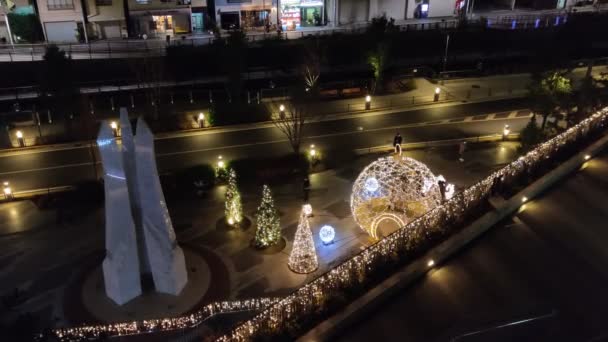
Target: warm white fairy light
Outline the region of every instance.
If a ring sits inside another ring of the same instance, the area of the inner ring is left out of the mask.
[[[392,156],[379,159],[366,167],[360,174],[354,183],[351,198],[351,211],[355,220],[360,227],[373,237],[378,238],[377,226],[386,219],[393,221],[401,227],[439,204],[441,200],[441,194],[435,177],[425,165],[411,158],[402,156]]]
[[[291,270],[295,272],[304,274],[314,272],[318,267],[318,261],[314,244],[313,236],[310,227],[308,217],[303,209],[301,213],[293,244],[293,248],[288,261],[288,265]]]
[[[241,198],[240,194],[238,190],[236,178],[236,173],[234,169],[230,169],[228,173],[228,182],[225,194],[225,214],[229,225],[232,225],[240,223],[242,219],[242,207]]]
[[[429,231],[441,232],[442,236],[446,237],[453,231],[454,226],[446,223],[477,208],[487,198],[496,179],[503,181],[516,178],[538,163],[555,155],[559,148],[569,142],[575,141],[578,136],[584,136],[592,129],[605,128],[608,121],[608,109],[605,108],[547,142],[541,144],[522,158],[511,163],[460,193],[455,194],[453,198],[440,205],[374,244],[355,255],[266,309],[249,320],[245,321],[217,340],[221,342],[236,341],[248,341],[265,332],[282,330],[303,318],[310,318],[310,312],[321,309],[325,303],[323,299],[347,289],[358,286],[365,281],[367,272],[374,272],[376,266],[383,265],[395,255],[404,254],[415,251],[423,245],[429,242]]]
[[[280,298],[255,298],[250,299],[220,302],[214,302],[191,314],[179,317],[169,318],[152,319],[103,325],[84,326],[69,328],[62,328],[53,330],[50,332],[58,341],[65,342],[70,342],[90,340],[98,340],[102,335],[109,339],[114,337],[149,334],[157,332],[188,329],[196,327],[214,315],[219,314],[242,311],[261,310],[278,301]],[[40,334],[34,337],[37,340],[47,340],[45,334]]]
[[[267,185],[264,185],[262,199],[261,203],[257,210],[256,218],[257,222],[257,228],[254,240],[255,246],[259,248],[265,248],[274,245],[279,241],[281,236],[280,221],[278,213],[274,205],[274,203],[270,189]]]
[[[73,328],[57,329],[51,332],[61,341],[78,341],[97,338],[103,334],[109,337],[144,334],[148,333],[192,328],[197,326],[210,317],[219,313],[248,310],[264,310],[255,316],[243,322],[217,340],[221,342],[236,341],[248,341],[264,332],[277,331],[304,317],[308,318],[311,312],[322,308],[326,299],[333,294],[359,285],[365,281],[367,274],[376,270],[376,266],[383,265],[395,255],[406,254],[416,251],[423,245],[429,242],[429,231],[439,232],[446,238],[456,227],[446,223],[475,209],[489,196],[492,185],[497,178],[503,181],[514,179],[525,173],[526,169],[554,156],[559,148],[581,136],[586,136],[591,129],[605,128],[608,117],[608,109],[605,108],[529,152],[523,157],[511,163],[472,186],[457,194],[450,200],[412,221],[408,225],[366,248],[295,291],[282,299],[265,298],[209,304],[191,315],[179,317]],[[41,334],[38,339],[44,339]]]

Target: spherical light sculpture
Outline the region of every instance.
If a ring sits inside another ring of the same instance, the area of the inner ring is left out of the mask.
[[[329,244],[334,240],[335,236],[335,231],[333,227],[329,225],[325,225],[320,229],[319,234],[319,236],[321,240],[324,244]]]
[[[441,195],[437,179],[425,164],[405,156],[391,156],[381,158],[367,166],[359,175],[354,183],[351,198],[351,211],[356,222],[359,226],[374,238],[379,238],[388,234],[384,226],[392,221],[393,225],[399,228],[404,226],[409,222],[425,213],[441,203]]]

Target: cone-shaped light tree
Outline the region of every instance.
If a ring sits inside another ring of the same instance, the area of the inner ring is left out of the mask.
[[[263,190],[262,200],[257,210],[256,218],[257,222],[257,228],[254,240],[255,246],[259,248],[265,248],[276,244],[280,239],[281,235],[280,226],[280,222],[277,210],[276,210],[270,189],[267,185],[264,185]]]
[[[228,182],[226,191],[225,196],[225,214],[228,224],[233,225],[238,225],[242,220],[242,209],[241,198],[240,194],[238,190],[236,179],[236,173],[234,169],[230,169],[228,173]]]
[[[293,245],[293,248],[289,258],[288,265],[291,270],[297,273],[310,273],[315,271],[318,267],[318,262],[314,242],[307,215],[302,210]]]

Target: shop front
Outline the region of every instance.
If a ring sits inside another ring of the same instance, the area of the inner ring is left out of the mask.
[[[134,11],[131,12],[131,18],[133,29],[136,35],[141,35],[145,34],[149,37],[159,37],[172,36],[176,34],[190,33],[192,28],[191,21],[191,14],[190,9],[172,9],[170,10]]]
[[[305,27],[321,26],[325,24],[325,17],[324,0],[283,0],[280,2],[281,8],[281,23],[284,30],[294,30]]]

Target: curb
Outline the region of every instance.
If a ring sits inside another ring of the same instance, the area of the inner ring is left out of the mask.
[[[608,145],[608,135],[605,135],[590,146],[576,154],[568,160],[549,172],[509,199],[500,204],[493,210],[487,213],[462,230],[432,249],[423,256],[412,262],[348,305],[341,311],[322,322],[302,336],[296,341],[322,341],[329,340],[341,331],[358,321],[362,316],[369,313],[404,288],[412,284],[434,267],[447,259],[487,231],[492,228],[499,222],[524,206],[526,202],[541,194],[556,183],[580,168],[587,160],[586,156],[592,157],[597,154]]]

